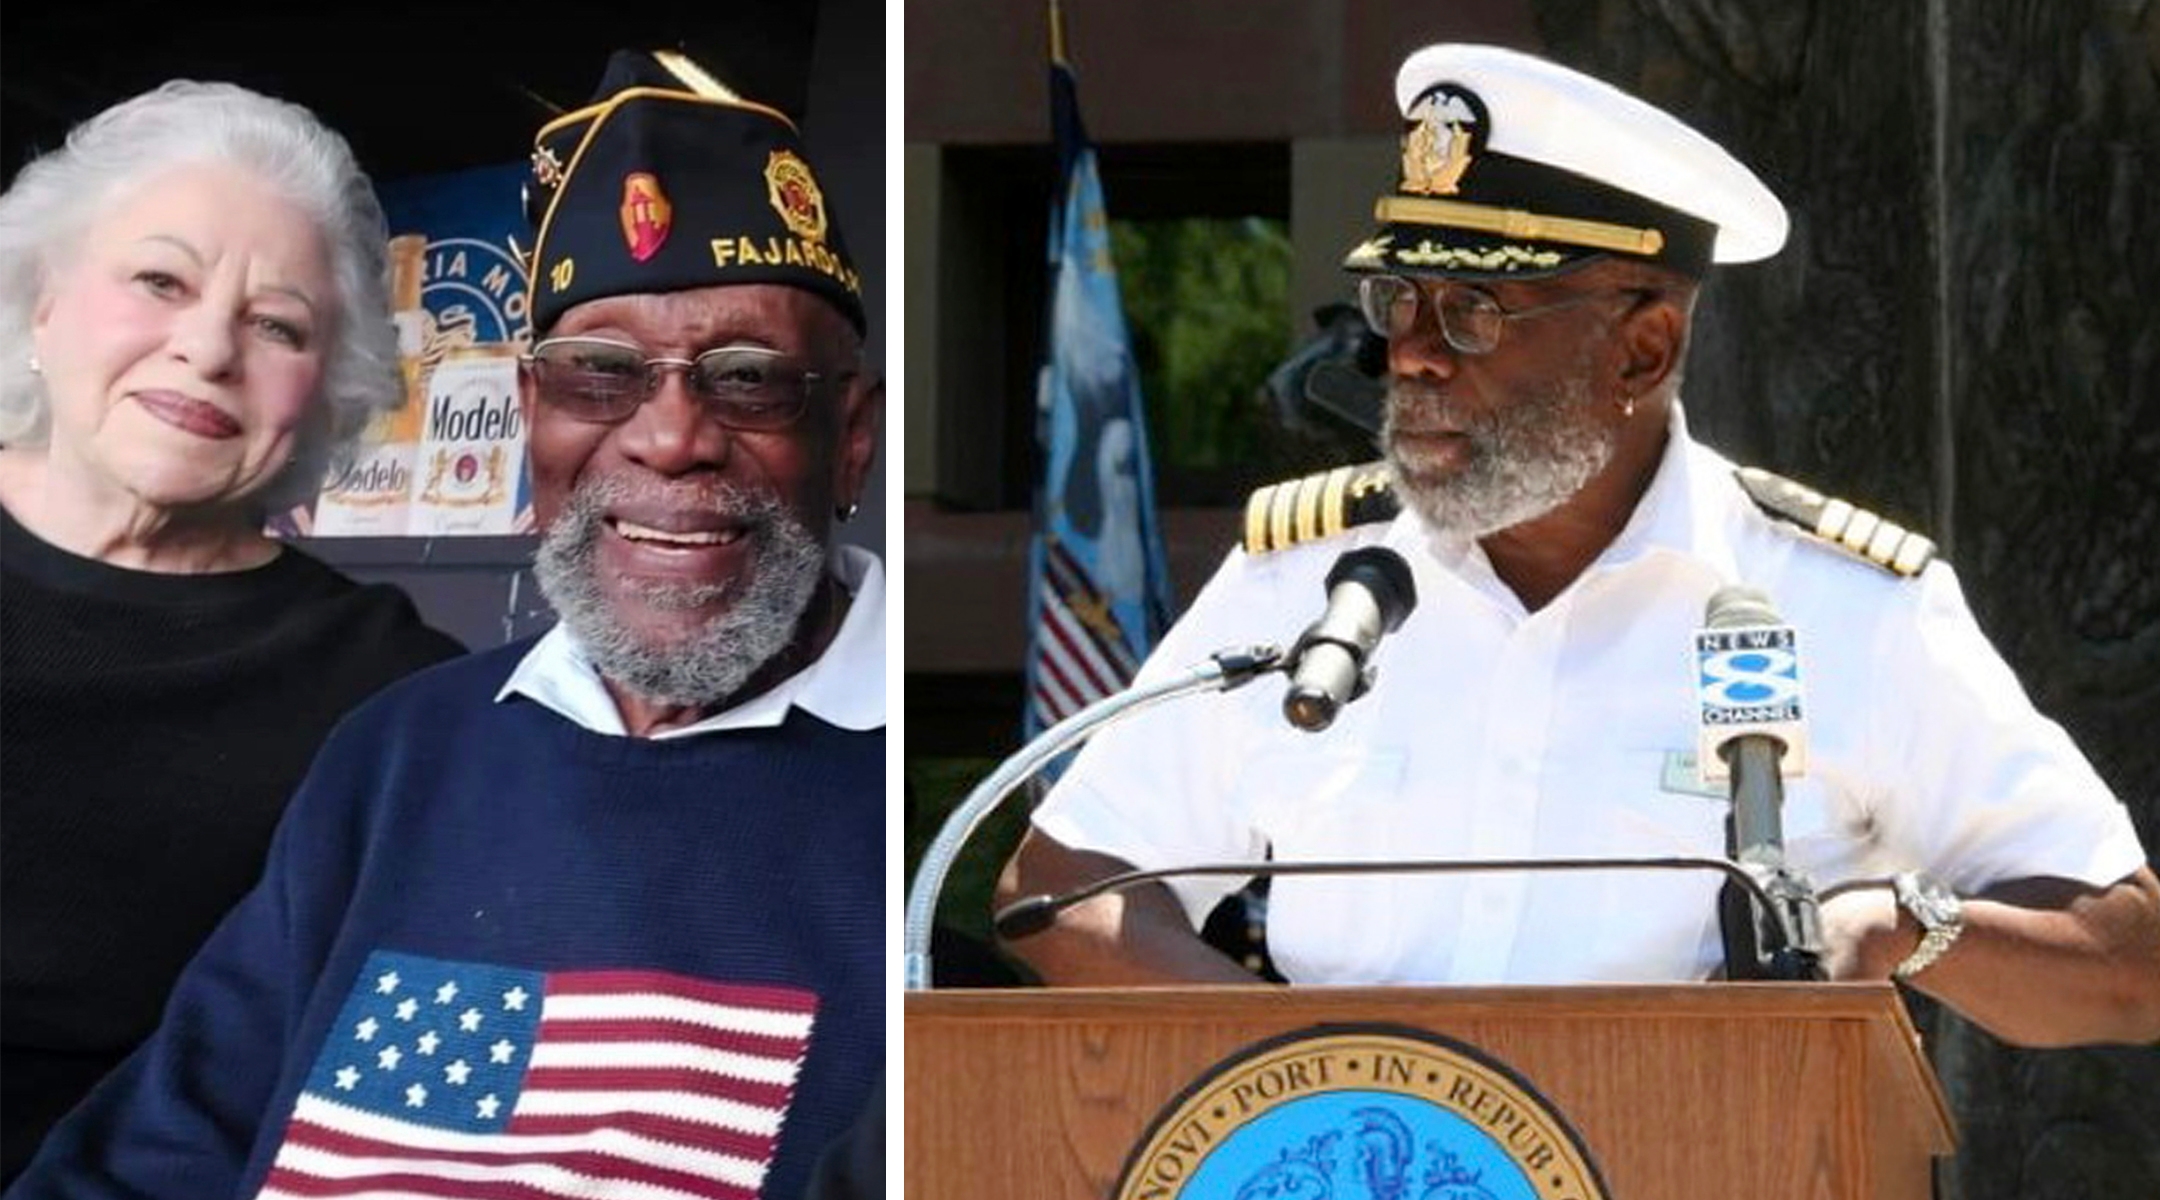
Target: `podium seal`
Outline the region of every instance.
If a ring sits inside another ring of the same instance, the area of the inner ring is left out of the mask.
[[[1601,1177],[1576,1132],[1532,1086],[1508,1067],[1461,1043],[1424,1031],[1393,1025],[1329,1025],[1298,1031],[1249,1047],[1212,1068],[1167,1107],[1127,1159],[1115,1200],[1609,1200]]]

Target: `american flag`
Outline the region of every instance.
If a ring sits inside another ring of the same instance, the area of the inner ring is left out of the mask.
[[[1045,728],[1126,686],[1138,670],[1138,659],[1104,598],[1089,585],[1086,573],[1059,540],[1045,539],[1046,584],[1039,589],[1030,701],[1038,728]]]
[[[755,1200],[772,1159],[810,1036],[817,997],[792,987],[721,985],[657,971],[543,972],[377,951],[367,961],[305,1082],[260,1198],[419,1197],[482,1200],[605,1200]]]
[[[1169,623],[1171,589],[1154,496],[1154,476],[1141,384],[1112,257],[1111,233],[1095,151],[1081,118],[1073,69],[1064,54],[1062,12],[1053,2],[1050,90],[1060,172],[1046,250],[1052,263],[1046,357],[1039,376],[1037,437],[1044,453],[1029,563],[1029,639],[1023,733],[1031,738],[1081,708],[1126,687]],[[1045,781],[1058,774],[1054,763],[1042,773]]]

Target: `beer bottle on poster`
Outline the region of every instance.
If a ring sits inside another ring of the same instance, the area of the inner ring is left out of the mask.
[[[429,369],[426,361],[428,318],[422,299],[427,238],[419,234],[405,234],[390,239],[393,322],[397,329],[404,404],[371,420],[349,469],[327,482],[317,504],[314,526],[315,536],[403,536],[409,533]]]

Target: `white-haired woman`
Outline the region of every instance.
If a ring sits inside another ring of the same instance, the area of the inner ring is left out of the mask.
[[[77,127],[64,147],[27,165],[0,201],[0,808],[0,1128],[5,1130],[0,1182],[15,1175],[50,1125],[154,1027],[168,986],[224,911],[255,879],[280,810],[333,722],[388,681],[461,651],[391,587],[359,585],[263,533],[266,514],[312,494],[371,417],[401,397],[386,294],[384,216],[345,142],[301,108],[228,85],[175,82],[108,109]]]

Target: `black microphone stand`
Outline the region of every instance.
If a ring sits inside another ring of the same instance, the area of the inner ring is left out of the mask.
[[[1024,897],[1001,909],[992,919],[998,935],[1010,941],[1045,930],[1064,909],[1136,884],[1180,876],[1253,876],[1399,874],[1433,874],[1552,870],[1708,870],[1725,874],[1729,885],[1781,921],[1788,910],[1778,902],[1773,882],[1759,880],[1747,865],[1723,858],[1696,856],[1543,859],[1262,861],[1208,863],[1122,872],[1065,893]],[[1788,942],[1805,937],[1796,929],[1779,930]]]
[[[1741,895],[1729,884],[1720,897],[1720,915],[1729,978],[1795,981],[1825,980],[1819,906],[1814,886],[1785,858],[1780,818],[1783,800],[1779,763],[1785,748],[1773,738],[1742,738],[1726,749],[1733,768],[1733,810],[1728,822],[1728,852],[1756,885]]]
[[[1763,978],[1785,981],[1825,981],[1819,907],[1814,889],[1804,877],[1782,863],[1769,873],[1757,895],[1767,895],[1762,902],[1772,917],[1756,926],[1767,935],[1758,961],[1762,964]]]

